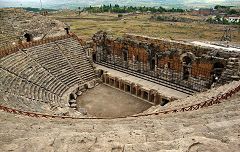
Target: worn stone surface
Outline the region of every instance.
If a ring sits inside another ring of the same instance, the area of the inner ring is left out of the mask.
[[[159,106],[161,105],[154,106],[144,112],[145,113],[159,112],[162,111],[169,109],[175,109],[181,107],[187,107],[191,105],[197,104],[202,102],[213,98],[217,96],[225,93],[235,87],[239,85],[240,82],[239,81],[237,82],[235,81],[233,82],[219,87],[213,88],[212,89],[205,92],[199,93],[189,97],[177,100],[174,101],[169,103],[164,106]]]
[[[7,8],[9,9],[3,8],[5,9],[0,9],[1,16],[0,17],[1,32],[0,35],[0,45],[1,47],[18,43],[19,39],[26,41],[26,39],[24,36],[27,32],[31,36],[33,40],[37,40],[40,39],[45,38],[62,35],[66,34],[66,31],[63,29],[67,26],[65,24],[59,21],[51,19],[45,16],[43,16],[39,14],[30,13],[22,9],[12,8]]]
[[[57,151],[61,152],[68,151],[72,152],[76,151],[89,152],[103,152],[121,151],[128,152],[151,152],[162,151],[184,152],[207,151],[226,152],[224,151],[238,152],[240,140],[239,135],[240,129],[240,103],[239,94],[221,104],[196,111],[174,114],[146,117],[109,120],[72,120],[68,119],[64,120],[54,119],[41,119],[18,116],[11,114],[0,112],[0,151],[14,151],[18,152],[33,151]]]
[[[224,70],[221,74],[221,81],[226,82],[239,78],[239,52],[199,46],[188,43],[156,39],[143,36],[126,35],[122,38],[114,39],[106,37],[106,33],[100,32],[93,36],[93,50],[89,49],[90,45],[81,46],[76,38],[67,38],[42,43],[37,46],[29,46],[25,49],[20,49],[10,55],[1,58],[0,81],[0,104],[8,107],[25,111],[81,118],[85,119],[57,119],[35,118],[11,114],[0,111],[0,151],[15,151],[20,152],[33,151],[57,151],[62,152],[66,151],[97,152],[130,152],[181,151],[185,152],[200,151],[239,151],[240,147],[240,116],[240,97],[239,93],[221,104],[195,111],[173,114],[133,118],[115,119],[86,119],[88,114],[87,108],[78,107],[76,112],[76,103],[72,101],[70,109],[69,96],[73,91],[78,95],[87,95],[90,88],[95,87],[94,83],[88,84],[95,76],[93,71],[92,60],[86,56],[86,47],[91,53],[96,53],[96,59],[112,64],[116,63],[135,71],[148,72],[149,75],[157,77],[161,76],[166,80],[176,81],[170,77],[179,72],[179,81],[182,82],[184,72],[191,75],[185,83],[190,81],[196,84],[207,83],[216,72],[224,66]],[[63,23],[42,16],[11,8],[12,9],[0,9],[0,23],[1,27],[0,40],[0,46],[12,45],[26,41],[25,34],[29,34],[33,40],[65,34]],[[157,112],[163,110],[190,105],[200,102],[222,93],[236,84],[231,84],[205,92],[195,96],[173,102],[163,108],[159,106],[154,107],[145,112]],[[107,94],[114,103],[116,97],[121,99],[128,94]],[[102,112],[103,108],[107,104],[102,97],[103,102],[99,103],[98,112]],[[116,109],[122,108],[113,104],[109,106],[113,112],[118,113]],[[145,84],[155,86],[155,84],[144,81]],[[95,96],[89,96],[86,98],[95,98]],[[127,102],[124,106],[130,107]],[[191,64],[187,59],[192,60]],[[128,97],[123,101],[128,101]]]
[[[201,89],[208,88],[214,83],[214,79],[217,79],[217,84],[223,84],[233,80],[230,76],[226,74],[229,69],[233,70],[228,74],[236,76],[240,75],[238,68],[239,66],[238,62],[240,54],[240,48],[233,48],[226,46],[210,45],[209,43],[176,41],[149,37],[140,35],[126,34],[125,36],[114,39],[105,32],[101,31],[93,35],[94,49],[97,62],[104,62],[120,66],[135,71],[140,71],[168,81],[173,81],[176,83],[190,87],[197,85],[199,85],[198,81],[201,80],[201,85],[197,87]],[[186,82],[182,84],[182,80],[186,80]]]

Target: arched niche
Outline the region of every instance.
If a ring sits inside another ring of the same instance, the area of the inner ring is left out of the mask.
[[[24,36],[24,39],[25,37],[27,42],[31,42],[33,39],[33,38],[32,34],[26,33],[22,36]]]
[[[95,52],[93,53],[92,54],[92,58],[93,62],[96,62],[97,58],[96,52]]]
[[[124,49],[122,53],[123,59],[124,61],[128,61],[128,50]]]
[[[70,29],[69,27],[65,27],[64,29],[66,32],[66,34],[69,34],[70,32],[69,33]]]
[[[220,62],[216,62],[213,64],[213,69],[212,70],[213,76],[212,74],[213,78],[213,82],[217,82],[221,76],[223,72],[224,68],[224,64]]]
[[[184,80],[188,80],[190,78],[192,65],[196,58],[196,57],[193,53],[189,52],[182,54],[180,58],[180,59],[182,63],[182,69],[183,73],[182,77],[183,75],[182,79]]]
[[[180,56],[181,63],[182,61],[183,63],[187,61],[187,62],[191,61],[191,63],[195,61],[196,60],[196,56],[191,52],[187,52],[183,54]]]

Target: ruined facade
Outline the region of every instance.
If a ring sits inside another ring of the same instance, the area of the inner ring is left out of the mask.
[[[94,63],[95,62],[106,66],[122,68],[138,73],[144,74],[156,78],[178,84],[197,91],[201,91],[211,87],[214,84],[223,84],[230,81],[238,79],[240,75],[239,70],[239,49],[234,49],[230,51],[224,48],[225,47],[220,48],[201,46],[193,43],[159,39],[135,35],[126,34],[124,37],[115,39],[107,35],[107,32],[100,31],[93,36],[94,45],[93,48],[94,51],[92,55]]]

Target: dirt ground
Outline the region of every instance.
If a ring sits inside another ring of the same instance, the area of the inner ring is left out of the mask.
[[[85,108],[88,114],[89,115],[99,117],[114,117],[127,116],[143,112],[152,106],[151,104],[144,101],[140,99],[128,94],[124,92],[108,86],[107,85],[101,84],[101,85],[94,87],[96,88],[91,89],[79,96],[77,100],[78,108]]]
[[[192,22],[188,23],[184,22],[170,22],[156,21],[150,19],[153,14],[126,15],[122,18],[118,18],[118,14],[110,13],[81,13],[80,17],[76,12],[67,12],[63,11],[63,12],[50,15],[48,16],[66,23],[71,26],[71,31],[78,35],[81,38],[87,40],[91,40],[92,35],[100,30],[104,30],[114,37],[119,37],[126,33],[129,33],[143,35],[159,38],[172,39],[176,40],[203,41],[214,41],[219,42],[223,35],[226,28],[231,28],[232,42],[229,44],[239,44],[240,40],[240,30],[239,26],[235,25],[208,24],[202,21],[209,17],[197,16],[192,16],[188,14],[183,13],[165,14],[163,15],[172,15],[176,17],[184,17],[199,20],[199,22]]]

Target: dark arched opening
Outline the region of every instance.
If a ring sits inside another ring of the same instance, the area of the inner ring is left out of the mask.
[[[192,59],[190,57],[186,56],[184,57],[183,58],[183,80],[188,80],[190,76],[190,71],[192,63]]]
[[[224,69],[224,65],[222,63],[218,62],[216,62],[213,66],[213,72],[212,70],[213,76],[213,81],[212,79],[213,83],[218,81],[221,76]]]
[[[73,94],[70,94],[69,99],[71,100],[75,100],[75,98]]]
[[[132,90],[132,94],[136,95],[136,87],[133,87]]]
[[[184,57],[183,58],[183,63],[186,65],[191,65],[192,63],[192,59],[190,57],[186,56]]]
[[[169,62],[167,64],[167,66],[170,70],[171,66],[171,63]]]
[[[131,89],[130,85],[126,85],[126,90],[124,91],[129,92],[131,91]]]
[[[66,34],[69,34],[69,28],[67,27],[63,29],[66,31]]]
[[[124,61],[127,61],[128,57],[128,55],[127,51],[123,51],[123,57]]]
[[[148,100],[148,94],[149,96],[148,92],[144,91],[143,94],[143,99]]]
[[[33,38],[31,34],[27,33],[23,35],[25,36],[23,37],[25,37],[27,42],[33,41],[32,40]]]
[[[166,99],[163,98],[161,103],[159,104],[162,106],[166,105],[169,101],[170,100]]]
[[[151,60],[150,69],[153,70],[155,69],[155,59],[153,59]]]
[[[154,103],[152,102],[154,102],[154,98],[155,98],[154,94],[151,94],[150,98],[150,102]]]
[[[141,89],[138,89],[137,94],[138,97],[141,97]]]
[[[96,54],[95,52],[92,56],[93,62],[96,62]]]
[[[101,69],[99,75],[100,73],[100,77],[103,75],[104,71],[102,70]]]
[[[190,73],[189,72],[188,70],[184,70],[183,76],[183,80],[188,80],[189,78]],[[184,67],[184,69],[185,69],[185,68]]]
[[[139,55],[136,55],[136,60],[138,63],[139,59]]]

